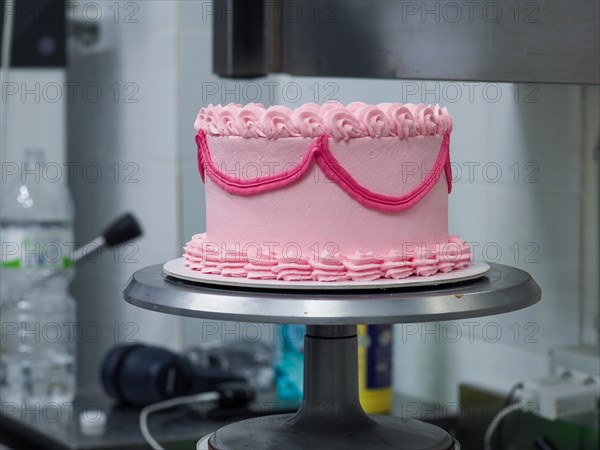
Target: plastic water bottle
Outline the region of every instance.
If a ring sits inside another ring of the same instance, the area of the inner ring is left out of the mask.
[[[71,401],[75,395],[76,377],[75,353],[76,347],[76,317],[75,302],[68,292],[68,285],[73,275],[72,252],[74,245],[72,226],[73,214],[72,200],[55,163],[46,164],[44,151],[28,149],[25,161],[16,173],[8,175],[8,168],[4,172],[7,179],[3,189],[0,210],[0,234],[1,250],[0,273],[0,397],[3,403],[12,402],[18,405],[43,405],[53,402],[60,404]]]

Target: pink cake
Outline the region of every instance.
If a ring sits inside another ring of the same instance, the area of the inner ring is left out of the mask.
[[[345,106],[334,101],[321,105],[310,103],[293,110],[280,106],[266,107],[258,104],[202,107],[195,123],[199,172],[205,184],[207,229],[205,233],[195,235],[185,248],[185,265],[203,273],[223,276],[292,281],[315,280],[324,282],[350,280],[363,282],[384,278],[397,279],[453,271],[469,265],[472,255],[469,246],[459,238],[448,234],[448,196],[451,190],[449,147],[452,120],[446,109],[439,106],[383,103],[375,106],[357,102]]]

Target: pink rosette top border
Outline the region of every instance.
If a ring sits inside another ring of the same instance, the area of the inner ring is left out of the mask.
[[[244,180],[221,171],[213,161],[209,150],[205,131],[199,129],[196,139],[198,151],[198,168],[203,181],[207,173],[211,180],[224,190],[232,194],[243,196],[255,195],[263,192],[282,188],[300,179],[311,166],[313,161],[317,164],[326,176],[334,182],[351,197],[366,207],[386,212],[399,212],[410,208],[419,202],[434,186],[444,171],[446,178],[449,194],[452,188],[452,178],[449,153],[450,137],[450,131],[445,133],[433,170],[429,172],[423,181],[409,192],[399,196],[390,196],[377,193],[370,190],[359,184],[341,165],[331,152],[328,144],[329,136],[325,134],[320,136],[310,147],[301,161],[294,167],[282,173],[272,176],[264,176],[249,180]]]
[[[210,136],[237,136],[248,139],[255,138],[277,139],[281,138],[308,137],[316,138],[326,133],[336,141],[365,137],[379,138],[396,136],[401,139],[417,136],[443,135],[452,131],[452,119],[446,108],[437,105],[386,103],[371,105],[360,102],[354,102],[345,106],[338,102],[327,102],[322,105],[311,103],[305,104],[293,110],[283,106],[272,106],[268,108],[261,104],[252,103],[244,106],[239,104],[211,105],[201,108],[194,125],[197,132],[202,131]]]

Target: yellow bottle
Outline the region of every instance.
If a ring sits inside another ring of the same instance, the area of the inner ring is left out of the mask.
[[[391,412],[393,394],[392,385],[392,325],[358,325],[357,333],[358,339],[359,398],[364,412],[378,414]]]

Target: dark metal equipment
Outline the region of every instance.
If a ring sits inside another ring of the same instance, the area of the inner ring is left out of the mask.
[[[18,68],[60,68],[65,67],[67,58],[66,53],[66,25],[67,9],[64,0],[17,0],[11,8],[6,5],[4,0],[0,0],[0,35],[9,15],[14,17],[14,23],[13,40],[10,66]]]
[[[600,2],[557,0],[456,2],[448,0],[435,1],[365,0],[332,1],[328,0],[214,0],[213,72],[224,77],[254,77],[280,72],[303,76],[316,76],[546,83],[600,84],[600,26]]]

